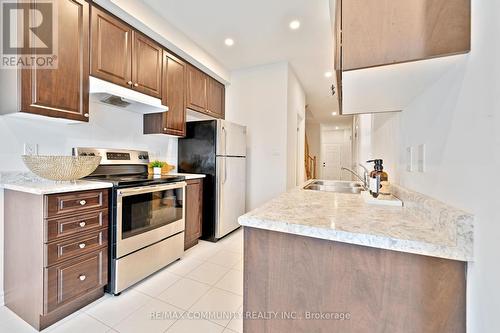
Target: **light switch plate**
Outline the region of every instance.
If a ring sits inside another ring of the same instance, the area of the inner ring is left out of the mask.
[[[413,157],[414,153],[413,151],[413,147],[407,147],[406,150],[406,170],[409,172],[413,172]]]
[[[426,171],[425,163],[426,161],[425,157],[426,149],[425,144],[419,144],[417,148],[417,168],[418,172],[422,172],[422,173]]]
[[[24,143],[24,155],[38,155],[38,144],[28,143]]]

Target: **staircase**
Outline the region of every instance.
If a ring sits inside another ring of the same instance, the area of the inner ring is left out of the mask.
[[[315,156],[311,156],[309,153],[309,147],[307,137],[306,135],[305,142],[305,164],[306,176],[307,180],[312,179],[316,179],[317,177],[317,157]]]

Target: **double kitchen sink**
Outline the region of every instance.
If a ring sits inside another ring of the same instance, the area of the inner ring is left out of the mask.
[[[332,181],[318,180],[312,182],[304,187],[304,189],[309,190],[342,193],[359,194],[365,190],[363,186],[360,182],[350,181]]]

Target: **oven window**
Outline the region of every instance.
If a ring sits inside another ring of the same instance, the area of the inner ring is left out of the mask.
[[[175,189],[155,192],[124,197],[122,199],[122,240],[169,224],[183,219],[183,188],[179,189]]]

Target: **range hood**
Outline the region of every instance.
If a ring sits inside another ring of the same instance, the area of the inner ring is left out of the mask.
[[[168,107],[161,104],[161,99],[152,97],[134,90],[122,87],[118,85],[90,76],[89,82],[90,84],[89,91],[91,100],[125,110],[143,114],[164,112],[168,111]]]

